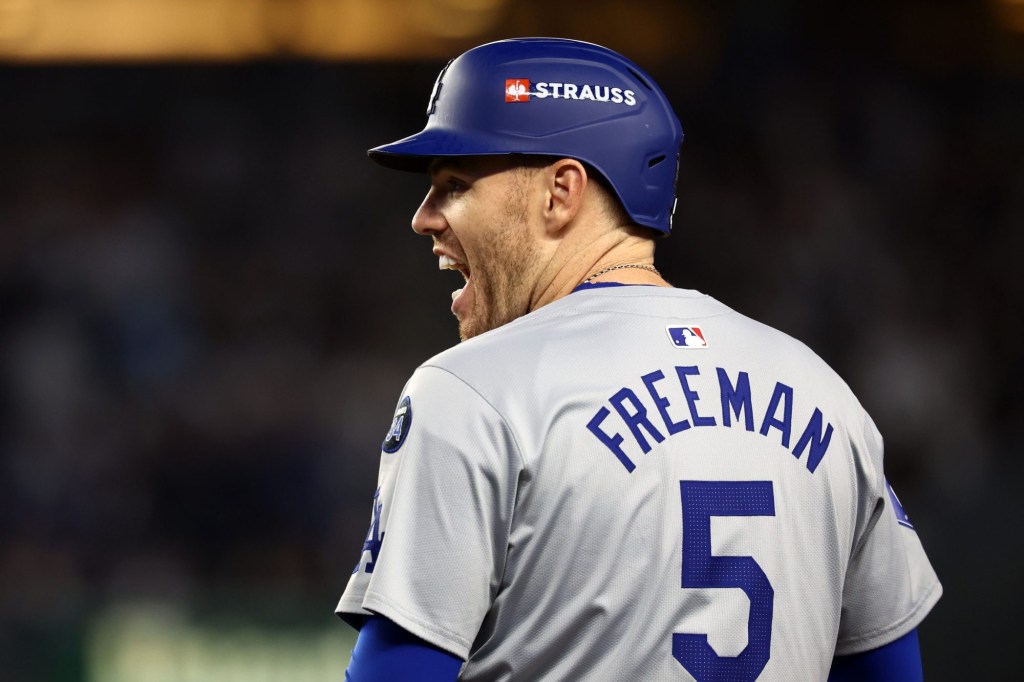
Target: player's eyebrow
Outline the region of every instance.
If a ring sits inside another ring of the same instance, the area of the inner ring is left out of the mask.
[[[430,175],[435,175],[446,170],[464,170],[464,165],[460,163],[458,157],[437,157],[428,164],[427,173]]]

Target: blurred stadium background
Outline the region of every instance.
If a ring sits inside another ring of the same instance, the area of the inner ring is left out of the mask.
[[[887,467],[945,585],[946,595],[921,630],[928,680],[1007,680],[1024,665],[1020,636],[1024,411],[1024,275],[1024,0],[906,0],[854,4],[788,0],[590,0],[0,0],[0,679],[16,682],[340,681],[353,634],[331,614],[365,535],[380,443],[405,378],[419,362],[458,340],[447,306],[456,277],[438,273],[426,242],[407,229],[424,180],[378,169],[364,158],[365,148],[420,129],[430,84],[446,59],[487,40],[524,35],[562,35],[608,44],[647,66],[674,101],[686,130],[675,236],[658,247],[661,269],[679,286],[699,289],[808,342],[849,380],[887,438]]]

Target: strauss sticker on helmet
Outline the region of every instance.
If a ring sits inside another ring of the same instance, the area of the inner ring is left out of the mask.
[[[506,79],[505,86],[505,102],[524,102],[529,101],[530,94],[530,80],[526,79]]]
[[[624,104],[631,107],[637,104],[636,93],[632,90],[615,87],[598,85],[554,82],[535,82],[531,90],[531,80],[523,78],[505,79],[505,102],[510,103],[530,102],[531,97],[539,99],[556,99],[579,100]]]

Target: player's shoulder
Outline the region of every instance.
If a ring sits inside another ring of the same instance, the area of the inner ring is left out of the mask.
[[[519,388],[529,388],[532,393],[554,384],[555,375],[564,379],[571,360],[593,349],[596,344],[593,330],[587,328],[594,325],[592,306],[577,294],[572,294],[499,327],[462,342],[431,357],[417,368],[416,375],[449,374],[482,393],[516,394]],[[600,345],[607,346],[607,339],[602,339]]]
[[[553,390],[560,383],[580,381],[580,373],[597,372],[607,375],[613,369],[653,363],[693,364],[703,362],[770,368],[803,378],[832,393],[851,408],[860,406],[845,380],[809,346],[792,335],[739,312],[715,298],[695,290],[640,286],[623,286],[580,291],[556,301],[514,321],[441,352],[423,363],[418,371],[435,370],[451,374],[482,392],[514,393],[517,388],[528,388],[534,395],[546,385]]]
[[[577,292],[563,297],[506,324],[463,342],[432,357],[422,365],[451,368],[472,367],[482,364],[491,370],[509,366],[511,360],[524,360],[537,357],[539,352],[570,347],[582,349],[595,346],[595,339],[587,339],[586,334],[596,325],[613,325],[625,328],[621,323],[623,317],[643,317],[661,309],[666,299],[684,299],[717,303],[713,299],[697,292],[671,288],[660,288],[645,286],[618,286]],[[608,337],[601,338],[601,344],[607,345]]]
[[[815,350],[801,339],[785,331],[733,310],[728,323],[736,325],[740,329],[745,343],[759,350],[765,364],[774,368],[784,368],[812,379],[858,409],[862,409],[851,387],[839,372]]]
[[[735,363],[792,378],[831,396],[837,407],[856,412],[864,412],[863,407],[848,382],[815,350],[797,336],[740,312],[711,296],[681,290],[682,301],[686,301],[679,311],[666,306],[668,316],[679,315],[682,321],[693,320],[701,326],[702,339],[714,353],[710,356],[713,362]],[[686,298],[695,294],[701,297],[698,307]]]
[[[553,327],[558,325],[557,318],[545,313],[551,312],[544,308],[449,348],[424,361],[416,371],[420,372],[429,369],[445,371],[473,384],[488,379],[499,380],[500,376],[508,372],[521,372],[528,369],[537,360],[539,351],[552,341]]]

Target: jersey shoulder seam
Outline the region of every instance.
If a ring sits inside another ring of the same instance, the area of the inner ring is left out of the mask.
[[[508,433],[519,460],[520,471],[526,471],[528,467],[516,432],[509,421],[501,411],[474,386],[463,378],[448,368],[435,364],[430,364],[428,360],[420,369],[434,369],[445,373],[453,378],[472,392],[498,416]],[[521,492],[519,479],[515,483],[515,492],[513,496],[512,506],[505,530],[506,543],[510,536],[515,521],[519,498]],[[508,555],[506,554],[498,579],[499,585],[504,583],[504,579],[508,566]]]
[[[455,379],[479,397],[481,401],[487,405],[499,418],[508,431],[516,449],[516,453],[519,458],[522,468],[526,469],[526,463],[522,453],[522,449],[516,434],[509,421],[495,405],[489,400],[475,387],[450,369],[440,365],[426,363],[420,366],[420,369],[434,369],[445,373]]]

